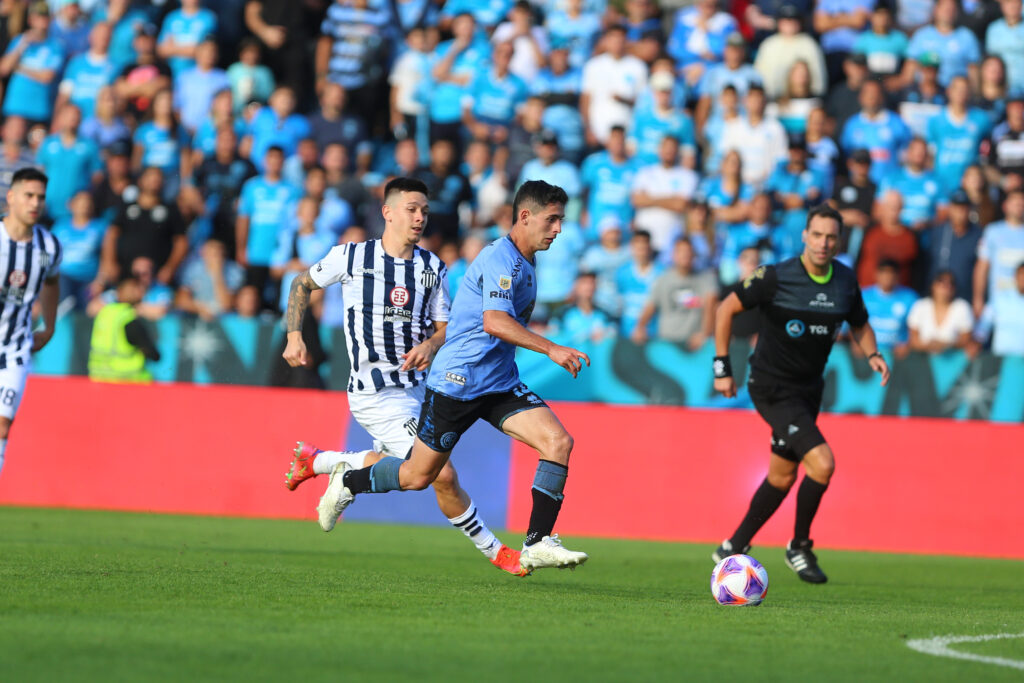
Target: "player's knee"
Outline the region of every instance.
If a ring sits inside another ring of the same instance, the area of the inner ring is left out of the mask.
[[[565,464],[568,462],[571,453],[574,445],[574,439],[567,431],[563,430],[561,432],[550,435],[546,440],[544,445],[543,456],[547,459]]]
[[[805,471],[811,478],[820,483],[825,484],[829,482],[835,471],[835,463],[833,454],[825,443],[811,451],[805,458],[804,463]]]
[[[457,486],[457,478],[454,468],[446,465],[438,474],[433,483],[434,489],[445,491],[454,490]]]
[[[791,472],[769,472],[767,478],[770,485],[778,490],[787,491],[794,485],[797,475],[795,471]]]

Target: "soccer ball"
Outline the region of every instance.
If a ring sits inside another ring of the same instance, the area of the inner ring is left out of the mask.
[[[765,599],[768,587],[768,576],[764,567],[755,558],[742,554],[737,554],[725,558],[715,566],[710,578],[710,589],[713,596],[719,604],[729,606],[757,606]]]

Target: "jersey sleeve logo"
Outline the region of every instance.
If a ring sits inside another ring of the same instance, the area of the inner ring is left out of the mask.
[[[409,300],[409,292],[405,287],[397,286],[390,292],[390,301],[395,306],[403,306],[407,304]]]
[[[753,273],[744,280],[743,285],[743,289],[749,289],[752,285],[755,279],[763,279],[765,274],[766,270],[765,266],[759,266]]]
[[[498,285],[500,289],[505,290],[511,289],[512,285],[512,276],[500,276],[498,281]]]

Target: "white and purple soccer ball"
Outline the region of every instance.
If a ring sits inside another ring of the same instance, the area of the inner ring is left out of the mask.
[[[737,554],[725,558],[717,564],[711,574],[710,587],[712,595],[719,604],[729,606],[757,606],[764,600],[768,589],[768,575],[764,567],[755,559],[747,555]]]

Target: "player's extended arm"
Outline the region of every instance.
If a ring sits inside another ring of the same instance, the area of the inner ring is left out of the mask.
[[[309,303],[311,292],[320,288],[307,271],[294,278],[291,285],[285,317],[287,341],[282,357],[293,367],[305,366],[309,360],[305,344],[302,338],[302,322]]]
[[[411,369],[425,371],[429,366],[437,352],[445,342],[447,321],[433,321],[435,332],[418,345],[412,348],[409,352],[401,355],[404,361],[400,371],[407,371]]]
[[[55,276],[45,280],[39,296],[39,300],[43,321],[45,328],[34,335],[31,352],[35,353],[43,348],[53,336],[56,321],[57,309],[59,298],[59,278]]]
[[[862,326],[858,327],[851,326],[851,335],[853,339],[860,347],[868,359],[870,367],[876,372],[880,373],[882,377],[881,385],[886,386],[890,377],[890,371],[884,357],[879,353],[875,335],[870,323],[866,323]]]
[[[715,344],[716,354],[713,367],[714,371],[714,389],[727,398],[732,398],[736,396],[736,388],[729,360],[729,351],[732,329],[733,317],[745,310],[737,294],[733,292],[728,295],[719,306],[715,316]]]
[[[564,368],[575,378],[582,369],[581,359],[589,366],[591,362],[588,355],[576,349],[559,345],[527,329],[506,312],[495,310],[484,310],[483,315],[483,324],[485,332],[506,342],[546,355],[554,362]]]

